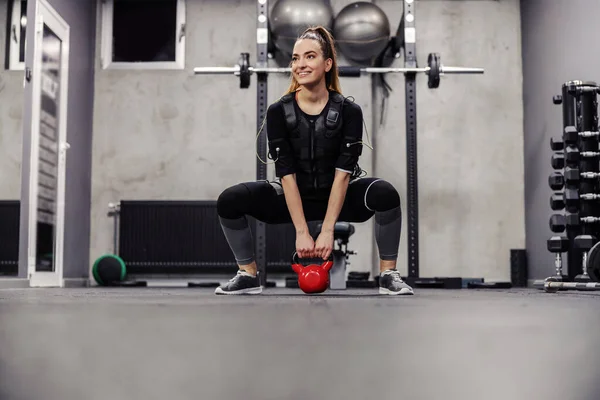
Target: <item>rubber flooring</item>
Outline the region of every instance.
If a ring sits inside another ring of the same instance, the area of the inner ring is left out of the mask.
[[[534,289],[514,290],[454,290],[418,289],[415,296],[395,297],[377,295],[373,288],[307,296],[296,289],[268,288],[259,296],[214,296],[212,289],[89,288],[81,289],[0,289],[0,400],[70,400],[173,399],[230,400],[397,399],[526,400],[541,399],[600,400],[600,292],[561,292],[551,295]]]

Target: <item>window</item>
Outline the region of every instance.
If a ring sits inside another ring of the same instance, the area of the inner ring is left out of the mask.
[[[27,14],[27,0],[11,0],[10,5],[10,17],[8,21],[9,25],[8,47],[7,57],[8,55],[8,69],[13,70],[24,70],[26,36]]]
[[[182,69],[186,66],[184,60],[185,50],[185,0],[102,0],[102,36],[101,59],[103,68],[120,69]]]

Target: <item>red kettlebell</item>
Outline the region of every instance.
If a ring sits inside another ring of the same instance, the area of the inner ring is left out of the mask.
[[[329,285],[329,272],[333,265],[333,261],[329,260],[325,261],[320,265],[314,264],[304,266],[298,262],[296,253],[294,253],[292,261],[292,269],[298,274],[298,283],[301,290],[306,293],[321,293],[328,289]]]

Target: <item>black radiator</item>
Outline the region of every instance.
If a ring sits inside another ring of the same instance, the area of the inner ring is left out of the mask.
[[[119,216],[119,256],[126,262],[128,273],[137,274],[235,273],[237,265],[219,224],[216,205],[216,201],[121,201]],[[292,223],[281,225],[267,225],[267,272],[290,272],[291,257],[295,248],[295,232]],[[250,219],[249,223],[254,234],[254,220]]]
[[[20,201],[16,200],[12,201],[6,200],[0,200],[0,276],[12,276],[18,274],[19,243],[20,223]]]

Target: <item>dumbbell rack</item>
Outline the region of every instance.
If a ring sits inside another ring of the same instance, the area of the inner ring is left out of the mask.
[[[562,104],[563,118],[563,133],[560,139],[551,138],[550,145],[553,151],[551,165],[554,170],[549,177],[549,185],[553,192],[549,205],[553,211],[564,211],[552,215],[550,219],[550,230],[555,234],[547,242],[547,250],[556,254],[555,261],[556,273],[542,281],[541,286],[546,282],[590,282],[599,278],[595,272],[588,276],[588,271],[597,268],[590,263],[591,250],[600,238],[600,182],[600,162],[598,122],[598,106],[597,97],[600,92],[600,87],[594,82],[570,81],[563,84],[561,96],[554,97],[554,104]],[[568,267],[568,275],[562,275],[562,253],[567,253]],[[586,285],[565,285],[560,288],[580,288]],[[588,290],[595,285],[588,285]],[[546,290],[551,291],[546,284]]]

